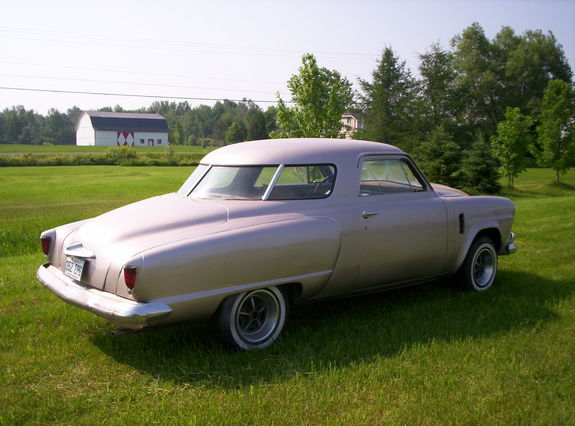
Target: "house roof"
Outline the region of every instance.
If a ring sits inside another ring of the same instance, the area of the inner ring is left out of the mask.
[[[342,118],[348,117],[352,117],[358,120],[360,120],[362,119],[362,115],[358,113],[352,112],[345,112],[342,114]]]
[[[90,111],[83,112],[88,115],[95,130],[112,131],[130,131],[153,132],[168,132],[168,127],[165,118],[159,114],[129,113]]]

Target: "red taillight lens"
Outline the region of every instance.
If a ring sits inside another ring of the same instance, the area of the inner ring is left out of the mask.
[[[48,255],[51,243],[51,237],[41,237],[40,239],[41,243],[41,247],[43,252],[46,256]]]
[[[124,270],[124,280],[127,287],[131,290],[134,288],[136,282],[137,274],[137,268],[133,267],[125,267]]]

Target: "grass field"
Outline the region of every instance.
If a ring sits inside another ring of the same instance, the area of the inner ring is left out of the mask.
[[[143,168],[91,167],[0,168],[0,424],[73,424],[204,423],[299,424],[575,424],[575,172],[566,176],[564,185],[554,185],[551,170],[532,169],[519,177],[516,189],[508,194],[518,205],[515,226],[519,251],[513,256],[500,258],[500,275],[493,289],[483,294],[464,293],[453,288],[447,280],[367,297],[360,297],[293,309],[286,333],[268,350],[251,353],[228,353],[211,343],[202,324],[182,325],[152,332],[111,337],[112,326],[96,316],[67,305],[35,281],[35,271],[43,259],[36,240],[41,229],[88,217],[138,199],[175,190],[191,170],[185,167]]]
[[[0,144],[0,154],[13,153],[41,153],[46,154],[69,153],[103,153],[110,147],[104,146],[87,146],[65,145],[37,145],[15,144]],[[200,146],[170,145],[174,152],[184,154],[204,154],[215,148],[204,148]],[[164,153],[166,150],[166,146],[155,146],[151,147],[145,146],[134,146],[138,153]]]

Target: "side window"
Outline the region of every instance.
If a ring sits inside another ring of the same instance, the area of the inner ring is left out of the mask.
[[[365,160],[362,167],[360,186],[360,196],[368,196],[395,193],[416,192],[425,190],[425,186],[417,177],[407,162],[401,159],[387,159],[375,158]]]
[[[408,162],[404,160],[401,160],[401,164],[404,171],[409,182],[412,187],[413,191],[417,192],[426,190],[425,189],[425,185],[417,178]]]

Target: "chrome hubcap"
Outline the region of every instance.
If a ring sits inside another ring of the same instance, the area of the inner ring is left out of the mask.
[[[474,259],[472,272],[474,281],[478,287],[484,287],[490,284],[492,278],[495,270],[495,259],[493,254],[491,250],[487,248],[484,248],[478,251]]]
[[[266,340],[274,331],[278,323],[280,315],[280,307],[275,295],[265,289],[250,292],[239,304],[236,316],[236,325],[239,336],[245,341],[249,343],[257,343]]]

